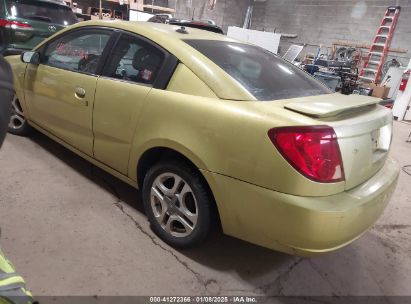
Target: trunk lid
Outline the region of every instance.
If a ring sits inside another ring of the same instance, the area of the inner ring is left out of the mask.
[[[32,49],[40,43],[45,39],[66,27],[60,24],[51,23],[34,20],[30,20],[22,18],[15,18],[14,21],[28,24],[32,27],[29,29],[11,29],[12,34],[12,41],[11,46],[15,48],[22,49]]]
[[[379,171],[383,166],[387,157],[391,142],[392,136],[392,123],[393,119],[391,110],[378,105],[379,99],[366,96],[354,95],[349,96],[338,94],[326,95],[301,98],[285,101],[283,105],[287,109],[315,119],[319,124],[328,125],[334,128],[337,136],[342,157],[346,181],[345,188],[347,190],[359,185],[367,180]]]
[[[6,17],[9,21],[24,24],[27,26],[17,26],[8,28],[8,39],[7,43],[10,47],[20,49],[31,49],[53,34],[66,27],[77,22],[77,19],[71,8],[64,4],[64,1],[52,1],[16,0],[8,0],[5,7]]]

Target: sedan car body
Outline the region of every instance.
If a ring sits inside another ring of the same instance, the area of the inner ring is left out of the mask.
[[[381,215],[395,187],[399,171],[398,165],[388,157],[392,133],[392,113],[376,103],[380,100],[365,96],[347,96],[330,92],[325,86],[301,70],[272,54],[255,46],[238,42],[224,36],[204,31],[150,23],[92,21],[72,26],[42,43],[33,52],[22,54],[23,63],[18,56],[8,58],[14,69],[16,93],[13,103],[14,112],[9,131],[18,134],[26,133],[31,126],[129,184],[142,189],[144,204],[153,230],[165,241],[174,246],[185,247],[200,243],[219,222],[225,233],[262,246],[294,254],[309,255],[332,251],[350,243],[366,231]]]

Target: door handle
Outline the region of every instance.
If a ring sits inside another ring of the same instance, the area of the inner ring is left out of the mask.
[[[86,96],[86,92],[84,88],[80,87],[76,87],[75,89],[75,93],[76,97],[80,98],[84,98]]]

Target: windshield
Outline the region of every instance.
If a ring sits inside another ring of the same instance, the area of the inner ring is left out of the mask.
[[[11,16],[14,17],[33,20],[67,26],[76,23],[77,19],[75,15],[69,7],[61,5],[45,2],[40,1],[24,0],[13,0],[8,2],[8,11]]]
[[[208,40],[185,40],[185,42],[209,58],[231,76],[239,82],[254,96],[259,100],[265,101],[329,94],[332,92],[318,81],[302,70],[277,56],[261,48],[256,46],[233,42]]]

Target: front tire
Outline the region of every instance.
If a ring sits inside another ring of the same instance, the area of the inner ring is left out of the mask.
[[[145,176],[143,186],[143,201],[146,213],[152,229],[162,240],[173,247],[182,248],[188,248],[196,246],[205,240],[212,230],[215,222],[215,215],[213,201],[208,192],[198,171],[180,162],[160,162],[152,167]]]
[[[18,96],[14,93],[11,103],[12,104],[12,108],[10,120],[8,128],[9,133],[21,136],[26,136],[30,133],[31,129],[31,128],[28,124],[26,119],[25,118],[24,113],[19,100]]]

